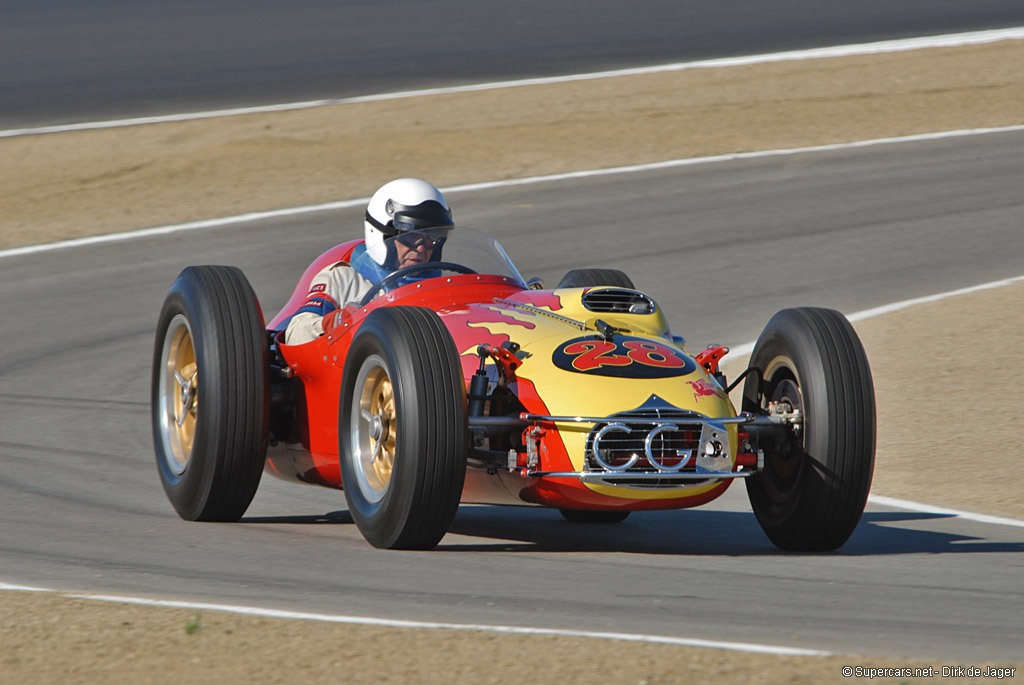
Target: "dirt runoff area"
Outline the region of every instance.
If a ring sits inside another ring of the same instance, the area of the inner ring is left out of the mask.
[[[981,46],[685,71],[347,105],[280,113],[0,140],[0,248],[369,195],[380,184],[397,176],[421,176],[446,185],[733,152],[794,147],[947,130],[1024,124],[1024,40]],[[618,643],[613,650],[585,638],[521,636],[324,624],[175,609],[142,608],[41,593],[0,591],[0,683],[167,683],[183,681],[277,683],[504,683],[522,680],[522,654],[530,654],[530,682],[675,683],[736,682],[843,683],[843,665],[908,666],[868,657],[779,657],[662,645]],[[993,422],[1014,426],[1024,418],[1024,383],[964,385],[963,378],[1017,378],[1024,334],[1022,318],[1003,316],[1024,301],[1024,282],[924,305],[856,324],[874,370],[879,416],[878,451],[873,493],[1008,517],[1024,518],[1024,505],[1012,480],[979,476],[969,465],[968,454],[984,455],[986,473],[1015,473],[1019,456],[1004,450],[1005,432],[977,429]],[[963,350],[956,374],[932,362],[952,350]],[[941,414],[945,426],[940,440],[919,429]],[[984,355],[975,350],[978,330],[986,331]],[[323,644],[322,654],[308,654],[310,643]],[[915,678],[891,677],[880,682],[915,682]],[[957,397],[956,412],[949,412],[948,397]]]

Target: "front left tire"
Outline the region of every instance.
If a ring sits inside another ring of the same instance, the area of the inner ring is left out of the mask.
[[[436,313],[425,308],[400,306],[380,308],[370,313],[360,327],[348,352],[342,376],[338,428],[342,481],[350,512],[364,538],[376,547],[390,549],[431,549],[443,538],[459,505],[465,476],[468,436],[464,377],[454,341]]]
[[[765,449],[765,469],[745,480],[754,515],[771,541],[781,549],[793,551],[832,551],[845,543],[860,520],[866,504],[872,478],[875,454],[876,422],[873,380],[865,351],[852,326],[841,313],[828,309],[804,307],[782,310],[772,317],[759,337],[750,358],[750,366],[761,371],[748,376],[744,387],[743,410],[756,414],[770,414],[775,407],[800,416],[800,431],[793,431],[790,439]]]

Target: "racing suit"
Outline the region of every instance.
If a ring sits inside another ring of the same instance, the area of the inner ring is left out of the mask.
[[[330,319],[330,314],[349,303],[360,301],[371,288],[373,284],[348,263],[343,261],[324,268],[312,279],[306,300],[289,322],[285,334],[285,344],[294,345],[309,342],[324,334],[324,322]]]

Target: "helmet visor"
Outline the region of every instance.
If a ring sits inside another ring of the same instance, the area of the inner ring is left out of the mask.
[[[452,226],[453,224],[450,211],[438,202],[430,200],[414,206],[406,206],[396,202],[392,204],[394,210],[393,219],[391,223],[395,232],[402,233],[426,228]]]

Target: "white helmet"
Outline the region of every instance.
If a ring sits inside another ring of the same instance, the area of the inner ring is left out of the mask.
[[[453,225],[450,207],[441,192],[431,184],[418,179],[404,178],[388,182],[375,192],[368,204],[365,217],[365,243],[368,253],[377,263],[383,265],[387,257],[387,247],[384,243],[385,239],[410,230]]]

